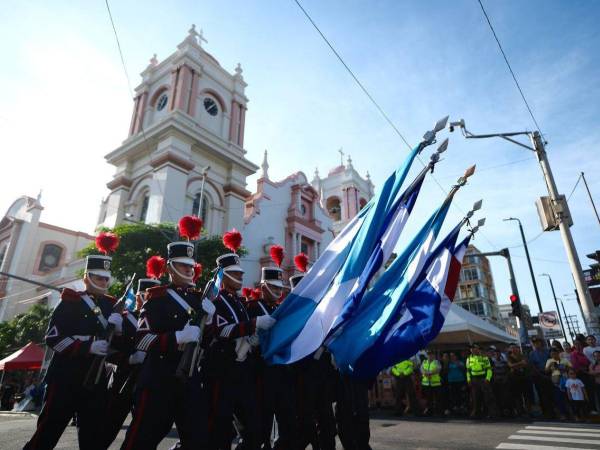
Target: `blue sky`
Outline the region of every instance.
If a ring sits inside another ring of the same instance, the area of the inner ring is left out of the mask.
[[[205,32],[205,48],[230,70],[242,63],[249,100],[245,142],[250,160],[260,163],[264,149],[270,150],[270,176],[280,178],[301,169],[311,178],[316,166],[324,173],[339,162],[338,148],[343,147],[361,173],[370,172],[376,185],[406,156],[406,147],[341,66],[292,0],[266,1],[221,1],[176,2],[110,2],[133,86],[154,52],[161,60],[173,51],[193,22]],[[91,232],[112,171],[102,158],[127,136],[132,104],[103,0],[74,3],[5,1],[0,25],[0,51],[4,58],[0,78],[5,93],[0,98],[0,128],[4,161],[0,208],[4,211],[18,195],[35,195],[43,188],[44,221]],[[328,1],[304,0],[303,5],[412,145],[438,117],[464,118],[472,132],[531,130],[534,126],[515,87],[476,1]],[[568,196],[580,172],[585,170],[593,196],[600,195],[599,127],[597,123],[600,101],[600,4],[587,1],[483,1],[549,144],[547,149],[560,191]],[[520,245],[517,225],[501,221],[511,215],[522,219],[528,239],[541,232],[533,201],[546,193],[539,167],[532,153],[503,141],[466,141],[456,132],[450,136],[450,147],[434,175],[447,190],[467,166],[475,162],[480,170],[460,193],[448,219],[448,228],[479,198],[483,198],[487,225],[474,243],[483,251]],[[530,245],[535,273],[551,273],[559,296],[574,291],[560,236],[556,232],[544,234]],[[584,266],[589,265],[585,255],[599,248],[600,229],[581,183],[569,203],[575,223],[572,232]],[[536,311],[533,290],[522,248],[512,249],[521,297]],[[435,204],[441,202],[444,195],[432,179],[428,179],[409,231],[413,231]],[[492,264],[499,301],[505,303],[510,293],[504,261],[493,259]],[[546,279],[537,279],[545,309],[555,309]],[[576,302],[567,300],[565,307],[575,314]]]

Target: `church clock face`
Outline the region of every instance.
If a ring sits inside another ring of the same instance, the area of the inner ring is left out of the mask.
[[[167,105],[168,99],[168,95],[166,94],[162,94],[158,100],[157,103],[157,109],[158,111],[162,111],[165,107]]]
[[[211,98],[206,97],[208,98],[205,98],[203,103],[204,107],[208,114],[212,116],[216,116],[217,115],[219,110],[217,105],[215,101]]]

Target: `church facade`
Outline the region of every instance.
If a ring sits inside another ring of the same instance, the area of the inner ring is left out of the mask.
[[[254,193],[247,189],[247,178],[259,171],[259,166],[247,159],[244,144],[245,121],[248,99],[245,94],[246,86],[239,63],[232,73],[223,68],[217,60],[204,49],[205,38],[192,27],[175,52],[159,63],[155,55],[141,75],[143,81],[137,88],[128,136],[120,147],[106,155],[106,161],[115,167],[115,174],[107,185],[111,192],[101,203],[98,225],[111,228],[125,221],[149,223],[176,222],[182,215],[193,214],[202,218],[207,235],[219,235],[234,227],[242,232],[247,255],[242,260],[247,274],[244,282],[249,286],[258,283],[262,266],[271,264],[268,251],[272,244],[284,245],[286,256],[283,266],[289,276],[293,273],[293,256],[303,250],[312,263],[341,229],[373,195],[373,185],[368,177],[362,178],[349,160],[332,170],[322,179],[317,172],[311,182],[303,172],[297,172],[277,182],[269,176],[266,152]]]

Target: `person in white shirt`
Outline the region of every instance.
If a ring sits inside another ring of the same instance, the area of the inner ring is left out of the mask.
[[[575,370],[569,368],[568,375],[568,379],[566,382],[565,386],[572,410],[577,421],[585,419],[588,399],[587,393],[583,382],[579,379],[577,377]]]
[[[600,346],[597,346],[597,341],[595,336],[593,335],[588,335],[586,339],[587,346],[583,348],[583,352],[590,362],[591,363],[595,362],[594,361],[594,357],[593,355],[595,351],[600,351]]]

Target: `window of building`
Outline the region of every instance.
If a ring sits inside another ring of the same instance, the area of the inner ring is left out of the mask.
[[[300,207],[300,211],[302,216],[305,216],[307,211],[306,205],[303,202]]]
[[[145,222],[147,217],[149,202],[149,196],[146,192],[143,197],[140,209],[139,221],[141,222]]]
[[[472,303],[468,303],[468,308],[470,312],[474,314],[479,316],[483,316],[485,315],[485,311],[484,306],[482,302],[470,302]]]
[[[202,207],[200,210],[200,193],[197,193],[194,198],[192,208],[192,214],[201,218],[206,225],[208,211],[208,202],[206,196],[203,197],[202,202]]]
[[[204,107],[207,113],[212,116],[216,116],[219,112],[219,108],[215,100],[209,97],[206,97],[203,102]]]
[[[63,250],[61,246],[54,244],[46,244],[43,249],[38,268],[38,272],[47,272],[52,270],[58,267],[60,262]]]
[[[159,98],[156,104],[156,107],[157,111],[162,111],[166,106],[168,102],[168,95],[167,93],[163,93]]]
[[[7,249],[8,246],[6,245],[1,245],[0,248],[0,268],[2,267],[2,263],[3,264]]]
[[[480,286],[477,284],[469,284],[471,285],[466,285],[460,286],[461,299],[469,299],[482,297],[481,296]]]
[[[463,270],[463,280],[467,281],[476,280],[479,278],[478,275],[478,270],[475,268],[466,268],[464,269]]]
[[[340,199],[336,197],[329,197],[326,202],[326,208],[330,217],[335,221],[341,221],[341,208]]]

